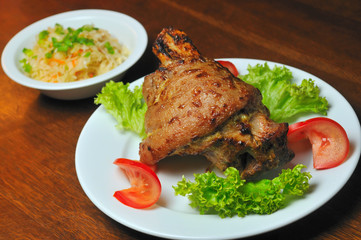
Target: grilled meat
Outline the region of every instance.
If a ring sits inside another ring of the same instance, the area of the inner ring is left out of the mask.
[[[161,63],[158,70],[144,78],[143,94],[148,107],[145,117],[145,126],[148,136],[140,143],[140,161],[151,165],[168,156],[175,155],[203,155],[219,169],[224,170],[230,165],[240,170],[242,179],[249,178],[261,172],[275,168],[291,160],[295,154],[287,148],[287,137],[288,125],[284,123],[279,124],[269,119],[269,111],[262,103],[262,97],[259,90],[232,75],[228,70],[215,61],[202,56],[187,35],[182,31],[170,27],[163,29],[158,36],[153,46],[153,53],[157,56]]]

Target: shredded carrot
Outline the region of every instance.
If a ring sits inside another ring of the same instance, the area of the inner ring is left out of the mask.
[[[79,71],[75,72],[76,79],[77,78],[80,76],[81,72],[82,71]]]
[[[65,64],[65,61],[59,59],[53,58],[52,58],[48,60],[50,61],[48,62],[57,62],[59,64]]]
[[[84,50],[83,49],[79,49],[79,50],[73,53],[72,53],[71,57],[73,58],[77,56],[80,56],[81,54]]]
[[[51,76],[50,81],[56,83],[58,82],[57,78],[60,77],[61,77],[61,73],[59,71],[58,73]]]
[[[72,62],[73,67],[75,67],[77,64],[77,59],[73,59]]]

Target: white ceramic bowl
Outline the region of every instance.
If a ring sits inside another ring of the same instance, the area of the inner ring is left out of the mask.
[[[90,10],[79,10],[62,13],[51,16],[36,22],[30,25],[15,35],[4,48],[1,58],[1,62],[3,69],[7,76],[16,82],[24,86],[40,90],[44,94],[55,99],[71,100],[87,98],[95,95],[99,92],[106,82],[110,80],[119,81],[130,67],[138,61],[145,51],[148,40],[147,34],[143,26],[136,20],[124,14],[118,12],[106,10],[88,9]],[[36,40],[36,35],[49,27],[53,27],[57,22],[65,27],[77,28],[87,24],[92,24],[96,27],[107,30],[110,34],[118,39],[120,43],[126,45],[130,51],[130,56],[119,66],[108,72],[90,79],[67,83],[48,83],[32,79],[24,75],[21,65],[19,61],[23,58],[22,48],[33,48]]]

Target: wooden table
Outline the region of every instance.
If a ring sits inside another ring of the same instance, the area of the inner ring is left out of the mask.
[[[215,58],[236,57],[260,59],[277,62],[293,66],[316,75],[337,89],[352,105],[358,116],[361,116],[361,6],[360,1],[313,1],[309,0],[287,1],[198,1],[191,0],[175,1],[155,0],[149,1],[101,0],[80,0],[74,1],[13,0],[0,2],[0,47],[1,51],[9,40],[19,31],[28,25],[47,16],[71,10],[96,8],[114,10],[130,15],[140,21],[148,32],[149,42],[145,55],[126,75],[124,81],[131,82],[155,70],[157,66],[157,61],[151,52],[150,46],[161,29],[166,26],[172,25],[186,31],[203,54]],[[128,228],[114,221],[102,212],[87,198],[80,185],[76,174],[74,160],[76,144],[80,133],[85,123],[97,107],[93,102],[93,98],[75,101],[65,101],[55,100],[42,95],[38,91],[18,85],[6,76],[1,68],[0,73],[0,84],[2,92],[0,99],[0,159],[0,239],[147,239],[151,237]],[[333,199],[313,213],[302,219],[283,228],[247,239],[361,239],[361,175],[359,165],[348,183]]]

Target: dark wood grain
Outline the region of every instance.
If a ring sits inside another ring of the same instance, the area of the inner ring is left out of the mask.
[[[19,31],[28,25],[45,17],[58,13],[72,10],[93,8],[115,10],[129,15],[139,20],[144,26],[148,34],[149,42],[146,52],[142,58],[126,75],[124,81],[131,82],[155,70],[157,61],[151,52],[150,46],[162,28],[171,25],[186,30],[203,55],[215,58],[229,57],[252,58],[278,62],[300,68],[317,76],[336,88],[351,104],[359,117],[361,113],[361,2],[356,0],[346,1],[339,0],[323,1],[300,0],[294,1],[196,1],[192,0],[174,1],[158,0],[146,1],[76,0],[49,1],[35,0],[30,1],[12,0],[0,2],[0,50],[2,51],[8,41]],[[42,95],[38,91],[21,86],[9,79],[1,68],[0,73],[1,98],[0,103],[0,239],[156,239],[128,228],[112,220],[94,206],[82,190],[76,175],[74,160],[76,143],[84,124],[96,108],[92,98],[76,101],[65,101],[55,100]],[[315,212],[296,222],[275,231],[248,238],[248,240],[271,239],[361,239],[361,179],[359,165],[348,183],[334,198]]]

